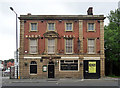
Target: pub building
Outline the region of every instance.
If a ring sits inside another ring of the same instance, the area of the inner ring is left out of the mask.
[[[19,60],[19,75],[21,79],[28,78],[36,78],[40,79],[55,78],[68,78],[89,79],[97,79],[105,76],[105,66],[104,45],[104,19],[105,19],[104,15],[93,15],[93,8],[89,7],[87,11],[87,15],[31,15],[33,14],[29,13],[26,15],[20,15],[19,19],[20,21],[20,39]]]

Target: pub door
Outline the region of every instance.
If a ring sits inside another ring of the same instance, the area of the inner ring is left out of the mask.
[[[54,78],[54,64],[49,64],[48,67],[48,78]]]
[[[84,60],[84,79],[96,79],[100,78],[100,60]]]

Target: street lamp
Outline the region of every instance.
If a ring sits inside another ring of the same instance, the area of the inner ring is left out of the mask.
[[[17,80],[18,78],[18,35],[17,22],[17,14],[11,6],[10,8],[16,15],[16,59],[17,71]]]

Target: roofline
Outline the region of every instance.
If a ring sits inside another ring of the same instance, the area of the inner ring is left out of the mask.
[[[103,20],[107,17],[104,17],[104,15],[20,15],[20,17],[17,17],[21,20]]]

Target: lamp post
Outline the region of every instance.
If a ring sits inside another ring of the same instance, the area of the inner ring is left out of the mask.
[[[17,22],[17,14],[11,6],[10,9],[11,10],[16,14],[16,60],[17,70],[16,74],[17,72],[17,80],[18,78],[18,35]]]

